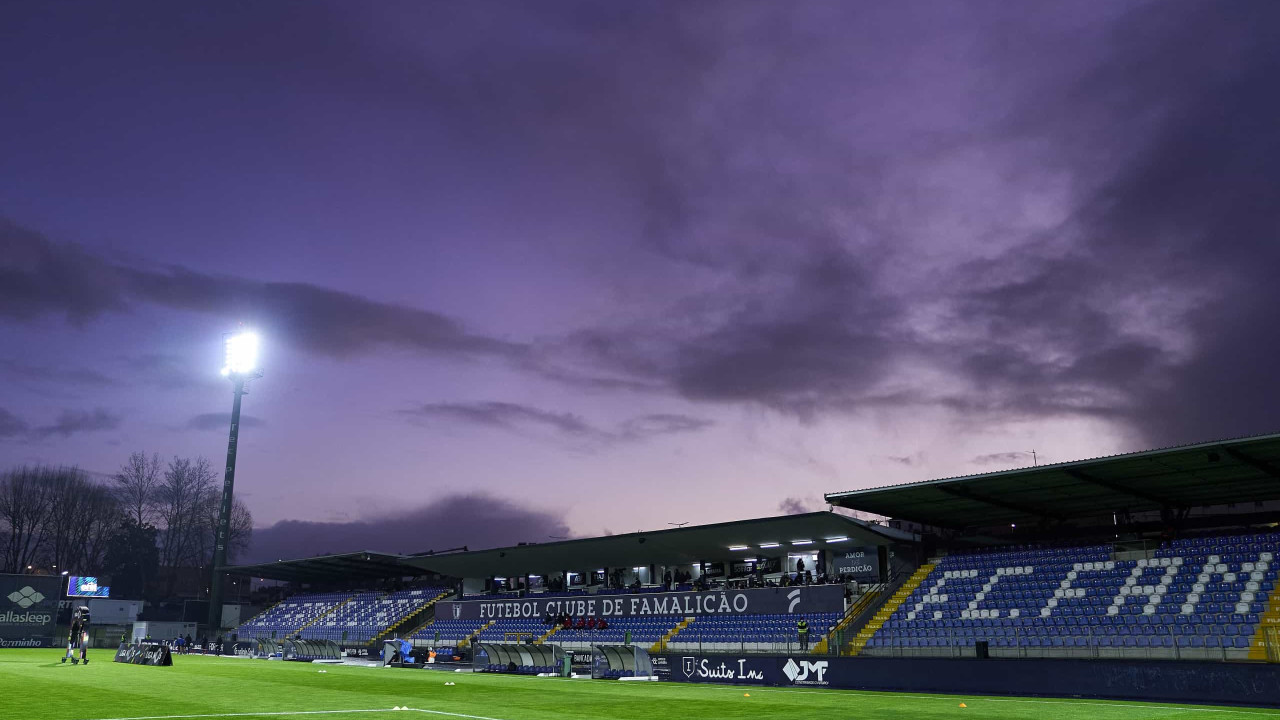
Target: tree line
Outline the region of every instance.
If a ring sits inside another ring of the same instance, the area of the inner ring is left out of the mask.
[[[213,558],[222,488],[219,475],[207,459],[174,457],[165,464],[158,454],[134,453],[108,481],[97,481],[75,467],[29,466],[14,468],[0,474],[0,572],[58,572],[105,577],[113,587],[112,596],[132,598],[173,597],[180,574],[194,568],[207,570]],[[228,562],[248,546],[254,521],[248,508],[237,499],[234,503],[227,552]]]

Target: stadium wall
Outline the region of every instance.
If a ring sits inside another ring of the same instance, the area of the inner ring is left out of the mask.
[[[682,654],[654,655],[653,667],[660,680],[768,686],[825,687],[856,690],[967,695],[1003,695],[1107,699],[1280,707],[1280,686],[1275,665],[1181,661],[1136,661],[1041,659],[844,658],[807,655],[782,656]]]

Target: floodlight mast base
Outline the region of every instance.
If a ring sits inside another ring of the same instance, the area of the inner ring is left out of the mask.
[[[233,402],[223,489],[214,552],[210,570],[211,576],[208,618],[208,631],[213,638],[221,633],[224,573],[219,571],[226,563],[226,553],[233,502],[233,492],[242,399],[246,391],[246,381],[255,375],[236,374],[231,375],[234,383]]]

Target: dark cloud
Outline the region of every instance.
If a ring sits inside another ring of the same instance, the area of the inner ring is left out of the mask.
[[[822,508],[822,504],[809,498],[787,497],[779,503],[778,510],[783,514],[787,515],[808,513]]]
[[[1260,2],[1221,7],[1198,2],[1037,4],[1033,9],[1001,2],[785,5],[743,1],[665,6],[567,3],[545,8],[428,5],[325,27],[377,36],[376,47],[354,52],[359,70],[333,78],[412,111],[419,102],[458,137],[547,170],[598,164],[638,206],[639,239],[619,239],[617,276],[643,285],[644,299],[620,314],[605,306],[589,328],[525,345],[475,333],[442,315],[302,283],[268,283],[174,267],[126,267],[5,222],[0,227],[0,315],[25,323],[54,315],[77,325],[147,304],[249,320],[310,353],[342,357],[386,347],[505,359],[520,369],[582,389],[666,394],[706,403],[758,405],[800,416],[922,406],[945,409],[971,425],[1072,418],[1109,423],[1126,444],[1154,445],[1271,430],[1280,393],[1271,366],[1280,344],[1267,329],[1280,302],[1278,226],[1280,222],[1280,100],[1271,88],[1280,72],[1280,4]],[[602,428],[574,415],[503,403],[425,405],[415,416],[595,440],[695,429],[664,420]],[[264,62],[281,63],[277,48],[253,46]]]
[[[95,387],[105,387],[117,385],[117,381],[95,370],[86,368],[64,367],[54,365],[44,366],[31,365],[12,360],[0,359],[0,373],[27,381],[46,382],[58,384],[71,384]]]
[[[1280,402],[1280,384],[1275,383],[1274,360],[1280,353],[1280,336],[1262,329],[1273,322],[1280,295],[1274,272],[1280,265],[1280,205],[1275,202],[1280,192],[1280,97],[1270,90],[1280,67],[1280,4],[1255,2],[1228,14],[1195,4],[1186,24],[1166,33],[1142,60],[1163,60],[1171,73],[1186,76],[1187,84],[1141,75],[1127,88],[1137,93],[1152,93],[1141,81],[1157,82],[1170,93],[1160,98],[1147,96],[1151,107],[1163,107],[1168,117],[1139,156],[1099,192],[1097,216],[1088,219],[1100,255],[1106,262],[1133,261],[1139,275],[1155,276],[1160,288],[1149,300],[1154,304],[1173,294],[1194,300],[1185,316],[1192,347],[1171,362],[1168,373],[1145,382],[1134,374],[1136,396],[1130,418],[1158,443],[1182,442],[1276,430],[1275,408]],[[1199,43],[1197,52],[1184,52],[1191,43]]]
[[[30,430],[30,435],[37,438],[44,438],[56,435],[66,437],[78,434],[113,430],[119,427],[121,423],[120,417],[101,408],[90,411],[77,411],[65,410],[59,414],[54,423],[48,425],[35,427]]]
[[[854,408],[875,391],[879,382],[887,377],[894,354],[909,352],[914,341],[900,330],[900,310],[874,290],[870,272],[847,254],[825,253],[800,267],[779,286],[683,307],[670,314],[671,323],[621,329],[600,328],[576,334],[567,342],[600,366],[617,368],[689,399],[718,402],[755,402],[806,417],[825,410]]]
[[[66,438],[78,434],[114,430],[120,426],[122,418],[101,408],[90,411],[63,410],[50,425],[34,426],[3,408],[0,408],[0,439],[9,438],[24,438],[34,440],[40,440],[55,436]]]
[[[666,413],[668,414],[652,414],[635,417],[624,422],[617,433],[620,437],[638,439],[661,435],[695,432],[708,428],[715,424],[711,420],[683,415]]]
[[[847,80],[824,77],[815,59],[829,57],[832,69],[859,57],[858,48],[839,49],[807,15],[752,48],[759,72],[740,85],[720,86],[699,108],[706,122],[644,138],[667,162],[649,166],[651,248],[665,258],[707,270],[716,281],[714,294],[675,303],[659,320],[583,330],[566,345],[593,364],[695,400],[757,403],[804,416],[819,412],[930,405],[985,424],[1078,417],[1109,422],[1129,445],[1157,445],[1274,430],[1280,391],[1270,367],[1280,344],[1265,328],[1280,300],[1279,266],[1280,98],[1269,89],[1280,69],[1280,5],[1254,2],[1227,14],[1194,2],[1074,10],[1070,15],[1042,6],[1034,14],[996,12],[986,4],[961,17],[941,8],[896,19],[934,54],[890,53],[919,62],[908,84],[879,85],[876,73],[851,73]],[[876,113],[831,114],[836,97],[885,102]],[[967,75],[934,65],[964,37]],[[957,111],[948,83],[985,100],[967,116]],[[763,29],[769,9],[747,4],[737,28]],[[860,24],[835,10],[825,21],[843,30]],[[889,19],[859,8],[866,27]],[[867,143],[876,137],[896,148],[889,156]],[[862,139],[840,131],[848,122],[866,131]],[[906,102],[912,113],[895,116],[885,108]],[[899,174],[921,179],[894,185]]]
[[[1059,233],[1071,242],[1003,256],[967,275],[972,287],[957,305],[957,320],[972,331],[972,347],[958,354],[961,371],[984,389],[985,401],[1022,416],[1076,414],[1112,418],[1144,444],[1161,445],[1275,430],[1274,409],[1280,398],[1270,365],[1280,348],[1274,333],[1259,332],[1280,301],[1272,270],[1280,264],[1280,206],[1272,201],[1280,189],[1280,100],[1268,89],[1280,67],[1280,5],[1252,3],[1225,14],[1195,3],[1138,7],[1113,29],[1115,43],[1061,97],[1027,107],[1020,130],[1053,140],[1085,192]]]
[[[475,424],[512,430],[532,426],[545,428],[564,435],[589,438],[604,437],[604,433],[591,425],[577,415],[547,411],[520,404],[503,402],[479,402],[475,403],[443,403],[425,404],[401,413],[417,419],[437,420]]]
[[[1009,466],[1030,464],[1027,461],[1031,459],[1030,453],[1018,452],[1002,452],[979,455],[970,460],[971,464],[984,465],[1005,465]]]
[[[771,307],[750,303],[721,326],[678,343],[672,365],[674,386],[681,394],[694,399],[723,400],[752,400],[803,413],[854,401],[884,375],[894,339],[890,332],[896,312],[864,291],[867,281],[861,270],[834,257],[799,276],[794,298],[783,297]]]
[[[4,408],[0,408],[0,438],[6,438],[17,437],[23,435],[28,431],[28,427],[27,423]]]
[[[477,402],[473,403],[437,403],[425,404],[400,413],[416,421],[436,421],[448,423],[464,423],[504,429],[509,431],[544,430],[562,438],[594,444],[606,444],[623,441],[641,440],[656,436],[695,432],[705,429],[715,424],[710,420],[677,414],[651,414],[630,418],[613,430],[599,427],[572,413],[558,413],[516,403],[500,402]]]
[[[255,529],[251,545],[242,562],[252,563],[365,550],[398,553],[411,553],[454,548],[465,545],[472,549],[514,545],[520,542],[543,542],[549,536],[572,536],[561,514],[555,511],[531,508],[528,504],[482,494],[447,495],[411,511],[344,523],[285,520],[266,528]]]
[[[916,466],[922,463],[924,458],[922,453],[917,453],[907,456],[884,456],[890,461],[896,464],[911,467]]]
[[[216,430],[227,432],[230,426],[230,413],[204,413],[193,417],[184,425],[188,429],[203,431]],[[265,425],[264,421],[251,415],[241,414],[240,423],[242,427],[257,427]]]
[[[49,314],[63,315],[73,324],[82,325],[106,312],[122,312],[128,306],[117,273],[104,271],[103,262],[74,246],[56,244],[37,233],[0,216],[0,315],[21,321],[30,321]]]
[[[322,355],[343,357],[383,347],[397,347],[449,354],[514,357],[523,353],[522,346],[470,333],[454,320],[433,312],[373,300],[305,283],[263,282],[234,277],[206,275],[183,267],[143,268],[113,264],[70,245],[58,245],[37,233],[0,219],[0,314],[22,322],[46,316],[60,316],[81,325],[107,313],[126,312],[137,305],[151,305],[225,317],[229,323],[243,320],[300,349]]]

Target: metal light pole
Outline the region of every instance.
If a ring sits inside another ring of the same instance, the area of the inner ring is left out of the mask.
[[[257,367],[258,336],[248,331],[226,338],[227,364],[221,373],[233,381],[233,401],[224,480],[213,559],[210,570],[211,574],[208,621],[209,632],[216,637],[221,629],[224,574],[219,570],[226,564],[226,553],[233,502],[233,491],[242,399],[246,391],[246,381],[262,376]]]

